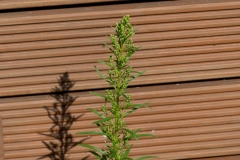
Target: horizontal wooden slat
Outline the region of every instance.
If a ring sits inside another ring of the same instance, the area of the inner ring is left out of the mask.
[[[238,34],[232,35],[208,37],[201,37],[193,38],[183,39],[165,40],[160,37],[156,32],[155,35],[151,34],[140,34],[139,38],[137,39],[136,46],[142,46],[142,49],[148,49],[153,46],[157,46],[161,48],[186,47],[189,46],[211,45],[217,44],[232,43],[236,43],[240,41],[239,39],[240,39]],[[0,52],[26,51],[31,50],[46,49],[70,47],[85,46],[91,46],[92,44],[92,49],[99,50],[97,49],[103,48],[103,42],[108,40],[107,39],[97,38],[77,38],[75,39],[68,39],[58,40],[44,41],[28,42],[22,43],[0,44]],[[81,50],[84,51],[84,48]],[[107,49],[104,50],[107,51]],[[183,38],[185,37],[180,37]],[[143,42],[146,41],[148,42]]]
[[[82,4],[96,3],[113,2],[117,0],[80,0],[82,1],[76,0],[67,0],[69,1],[61,0],[41,0],[35,1],[27,0],[23,0],[20,2],[17,0],[2,0],[0,6],[0,10],[7,9],[12,9],[27,8],[38,7],[55,6],[65,5]]]
[[[232,69],[227,69],[215,70],[207,71],[189,72],[183,73],[165,74],[161,74],[160,78],[159,75],[155,75],[143,76],[134,81],[131,85],[135,85],[135,86],[147,84],[154,84],[170,82],[177,82],[175,81],[181,82],[202,79],[202,80],[218,78],[232,77],[236,77],[238,76],[240,72],[239,68],[230,68]],[[48,84],[28,85],[27,87],[25,86],[3,87],[0,92],[0,96],[8,96],[12,95],[29,94],[44,93],[48,93],[52,87],[56,85],[56,83],[50,83]],[[100,89],[108,87],[108,85],[104,80],[98,81],[100,80],[88,80],[87,82],[85,81],[78,81],[73,89],[77,90],[96,89]]]
[[[147,99],[150,101],[149,106],[153,108],[154,106],[154,110],[151,110],[143,109],[133,114],[136,115],[142,115],[143,113],[147,114],[151,114],[154,112],[161,114],[171,113],[186,112],[191,113],[187,111],[189,111],[194,112],[200,110],[209,111],[207,110],[214,109],[225,109],[240,106],[238,105],[240,100],[224,100],[220,101],[202,102],[198,102],[186,104],[173,104],[165,105],[161,106],[161,99]],[[6,119],[22,117],[29,117],[42,116],[46,114],[46,110],[39,108],[35,109],[27,108],[27,111],[26,109],[24,110],[23,108],[23,112],[19,112],[18,110],[13,110],[1,111],[3,118]],[[76,114],[86,113],[88,111],[84,109],[86,108],[93,107],[91,108],[98,109],[100,105],[101,107],[101,103],[95,103],[97,104],[77,105],[73,105],[70,109],[71,113]],[[146,100],[139,101],[139,100],[135,103],[140,103],[145,101]]]
[[[221,61],[213,62],[215,61],[210,62],[200,63],[191,63],[176,65],[163,65],[169,62],[165,61],[163,57],[162,61],[157,61],[159,59],[157,58],[153,59],[149,59],[149,61],[153,66],[150,66],[150,64],[144,64],[144,61],[140,60],[134,62],[142,62],[141,65],[146,67],[137,68],[137,70],[146,70],[145,76],[156,75],[171,74],[185,72],[192,72],[210,70],[225,69],[238,68],[240,60]],[[37,84],[52,83],[56,83],[57,81],[56,76],[57,78],[58,74],[53,73],[53,75],[45,75],[35,76],[31,75],[31,77],[24,77],[26,76],[20,77],[8,78],[7,82],[6,79],[0,79],[0,87],[16,86],[29,85]],[[90,69],[92,65],[88,67],[84,67],[88,65],[82,64],[84,65],[78,65],[76,66],[80,69],[84,69],[84,71],[80,71],[72,73],[70,73],[71,76],[74,81],[99,80],[100,80],[99,76],[94,73],[96,72],[92,69]],[[161,62],[163,66],[154,65],[154,61],[158,62],[161,64]],[[106,68],[104,68],[101,72],[105,72],[103,75],[107,72]],[[59,74],[70,70],[66,70],[66,68],[61,72],[59,72]],[[79,76],[79,73],[81,73],[81,76]],[[181,62],[184,63],[184,61]],[[45,73],[44,70],[43,73]]]
[[[239,123],[240,121],[239,116],[227,116],[223,117],[205,118],[196,119],[184,120],[161,122],[158,121],[157,115],[149,115],[145,116],[137,117],[133,119],[129,118],[128,123],[129,124],[136,124],[143,123],[141,124],[148,123],[159,122],[158,125],[159,128],[166,129],[181,128],[188,127],[192,127],[216,125],[224,124]],[[15,134],[32,133],[36,132],[37,133],[46,132],[53,125],[49,124],[38,124],[37,126],[35,125],[30,125],[26,126],[23,128],[22,126],[6,127],[4,130],[4,134]],[[92,120],[88,120],[86,121],[82,121],[85,123],[77,123],[71,128],[75,129],[79,129],[80,130],[89,128],[93,129],[94,125],[91,124]],[[148,119],[147,123],[146,119]]]
[[[141,99],[164,98],[169,98],[179,96],[183,96],[203,94],[207,95],[213,93],[219,93],[218,96],[225,92],[226,94],[220,98],[218,98],[219,100],[230,99],[234,99],[238,97],[238,92],[240,89],[239,80],[227,80],[225,81],[214,81],[211,83],[206,82],[198,83],[181,84],[175,85],[168,85],[149,87],[131,88],[129,92],[131,93],[133,99],[137,100]],[[42,107],[42,105],[46,106],[53,104],[54,100],[49,96],[45,95],[43,96],[35,96],[15,98],[2,98],[0,105],[0,110],[13,110],[18,109],[31,108]],[[103,102],[101,98],[94,96],[87,92],[79,92],[76,94],[73,93],[74,96],[79,96],[75,103],[76,104],[90,104],[94,103]],[[176,104],[174,101],[170,101],[166,99],[163,104]],[[214,101],[211,98],[210,101]],[[38,104],[40,100],[41,104]],[[190,102],[185,101],[189,104]],[[208,100],[204,98],[203,100]],[[221,87],[218,86],[221,85]],[[195,87],[192,86],[197,86]]]
[[[194,111],[179,113],[165,113],[163,116],[160,111],[162,111],[157,107],[153,107],[153,110],[149,111],[147,110],[143,110],[140,112],[138,112],[137,116],[142,115],[145,113],[145,115],[153,115],[158,114],[158,120],[164,122],[164,121],[179,120],[200,118],[228,116],[231,115],[238,115],[239,113],[239,109],[238,107],[234,108],[220,109],[212,109],[210,113],[209,110],[199,111]],[[51,119],[50,119],[44,115],[45,116],[35,116],[33,121],[33,117],[29,117],[25,118],[21,117],[22,118],[14,118],[14,120],[10,119],[7,119],[3,121],[4,125],[4,127],[18,126],[22,126],[36,124],[51,123]],[[85,113],[83,118],[82,116],[81,121],[89,120],[97,120],[97,117],[92,113]],[[76,114],[75,112],[76,115],[81,115],[81,113]],[[151,120],[150,118],[149,121]]]
[[[208,158],[210,157],[204,158],[198,158],[193,160],[238,160],[240,157],[240,155],[231,155],[229,156],[219,157],[219,156]]]
[[[208,156],[206,157],[217,156],[221,156],[228,155],[229,153],[233,155],[238,153],[238,147],[240,146],[235,146],[237,147],[219,148],[212,149],[206,150],[197,150],[189,151],[177,152],[173,152],[167,153],[163,155],[159,154],[154,154],[157,156],[163,159],[167,160],[180,159],[178,158],[184,159],[185,157],[190,158],[203,157]],[[80,156],[79,154],[71,154],[71,159],[75,160],[79,159],[79,158],[83,158],[87,155],[90,155],[86,153],[87,154],[82,154],[81,157]],[[21,160],[30,160],[38,158],[39,157],[30,157],[28,158],[20,159]],[[11,160],[19,160],[19,159],[14,158],[10,159]],[[143,151],[147,149],[145,148],[141,150],[139,151]],[[132,158],[136,158],[140,156],[135,156]],[[93,159],[95,158],[93,157],[89,157]],[[156,160],[158,159],[154,159],[152,160]],[[144,153],[146,152],[141,152]]]
[[[73,68],[81,67],[76,71],[81,72],[92,70],[94,65],[97,65],[101,67],[100,69],[104,69],[108,68],[97,63],[96,62],[96,58],[100,59],[107,60],[110,54],[97,54],[92,57],[89,55],[67,56],[68,57],[55,57],[38,59],[34,59],[18,60],[16,64],[15,61],[9,61],[1,62],[2,71],[0,72],[4,73],[4,68],[5,70],[10,69],[14,69],[19,72],[10,73],[6,71],[5,72],[6,73],[1,75],[1,78],[14,77],[14,75],[20,77],[25,75],[24,72],[30,74],[35,74],[28,68],[32,67],[32,70],[36,70],[36,73],[43,74],[45,70],[48,75],[50,73],[45,68],[49,67],[53,74],[54,73],[62,73],[66,71],[72,71],[72,67]],[[134,67],[139,67],[150,66],[148,61],[144,61],[144,58],[155,63],[151,66],[167,65],[181,64],[195,62],[205,62],[229,60],[233,59],[237,60],[239,58],[238,51],[232,52],[227,52],[203,54],[189,55],[182,55],[162,57],[157,54],[161,54],[161,50],[141,50],[137,54],[133,56],[133,59],[131,63]],[[65,65],[67,69],[61,69],[58,67],[54,67],[59,65]],[[143,65],[141,66],[138,62],[144,62]],[[58,68],[58,72],[55,70]],[[22,76],[20,74],[23,72]],[[21,70],[18,69],[21,67]],[[39,67],[43,67],[42,69]]]
[[[8,17],[3,19],[1,25],[25,24],[28,23],[51,22],[55,22],[69,20],[67,21],[74,20],[95,19],[100,18],[104,18],[117,17],[128,14],[133,16],[146,15],[166,14],[169,13],[178,13],[179,21],[184,20],[191,20],[191,16],[187,17],[179,14],[183,12],[193,12],[218,10],[227,9],[238,9],[240,4],[238,1],[231,1],[226,3],[213,3],[193,4],[189,3],[184,5],[157,7],[156,3],[153,3],[153,6],[149,7],[143,7],[144,4],[139,4],[141,7],[136,8],[137,4],[130,5],[116,6],[111,8],[117,7],[118,9],[111,10],[107,10],[106,7],[109,8],[109,6],[105,6],[93,13],[94,9],[90,9],[87,11],[83,9],[78,10],[78,13],[67,13],[69,11],[59,11],[63,14],[52,15],[51,16],[52,12],[37,13],[40,11],[32,12],[28,12],[20,14],[16,16],[12,14],[3,14],[0,17]],[[209,19],[209,17],[222,18],[226,17],[218,13],[219,15],[200,13],[203,19]],[[234,17],[237,17],[236,13],[231,15]],[[195,14],[189,14],[193,16]],[[205,17],[202,16],[205,15]]]
[[[103,4],[107,2],[119,2],[119,0],[84,0],[80,1],[76,0],[71,0],[67,1],[63,0],[40,0],[36,1],[22,0],[21,3],[19,1],[15,0],[2,0],[0,7],[0,9],[14,9],[25,8],[42,7],[56,6],[67,5],[71,5],[76,4],[74,5],[81,4],[87,4],[91,5],[91,3],[103,3]],[[171,1],[170,4],[172,5],[178,5],[182,3],[189,3],[189,2],[185,0],[186,1],[172,3]],[[203,0],[198,0],[200,1],[195,1],[195,3],[201,3],[206,2]],[[169,5],[169,3],[165,3],[165,5]],[[217,2],[221,2],[223,1],[219,0]],[[121,2],[125,2],[124,0],[120,1]],[[215,0],[211,2],[216,2]],[[164,3],[161,4],[164,5]]]
[[[229,147],[239,146],[239,140],[235,139],[231,140],[219,141],[211,141],[200,143],[194,144],[196,143],[185,145],[172,145],[160,146],[156,146],[148,147],[146,151],[147,142],[144,143],[144,139],[140,145],[140,147],[139,148],[137,144],[135,149],[134,147],[130,155],[142,155],[146,154],[146,155],[150,154],[154,154],[154,152],[152,151],[156,150],[158,154],[159,153],[162,154],[163,157],[168,154],[171,153],[181,152],[186,151],[201,150],[206,149],[212,150],[210,149],[213,148],[219,147],[220,148]],[[41,149],[35,150],[31,149],[33,150],[26,150],[26,152],[20,151],[16,151],[12,153],[10,152],[6,152],[7,155],[5,156],[8,158],[17,158],[13,155],[17,153],[23,157],[36,156],[42,156],[39,153],[47,154],[48,153],[46,149]],[[70,153],[87,151],[87,149],[80,148],[76,147]],[[100,147],[104,146],[102,145],[104,144],[98,144],[95,146]],[[156,142],[155,142],[156,144],[158,143]],[[144,149],[145,147],[145,151]]]
[[[65,35],[69,35],[67,34],[72,32],[76,34],[72,35],[71,36],[83,37],[87,36],[91,37],[92,36],[96,36],[107,35],[112,32],[105,27],[99,28],[101,24],[97,23],[91,28],[84,29],[83,21],[69,21],[67,22],[58,22],[52,23],[32,24],[27,25],[9,26],[5,26],[0,27],[0,34],[5,36],[6,41],[1,41],[5,43],[7,42],[7,38],[16,39],[24,37],[28,38],[40,39],[43,37],[47,38],[51,36],[51,39],[56,38],[56,33],[61,33]],[[192,29],[211,28],[220,27],[235,26],[239,25],[239,18],[214,19],[214,21],[212,20],[189,21],[186,23],[185,21],[181,22],[176,22],[162,23],[160,26],[157,22],[154,24],[140,24],[134,19],[139,18],[144,18],[142,17],[133,17],[130,22],[134,24],[135,28],[140,28],[137,33],[154,32],[170,31]],[[116,21],[120,19],[111,19],[111,21],[108,25],[105,23],[107,27],[110,25],[114,25],[112,21]],[[77,32],[76,29],[81,29],[83,32]],[[4,35],[7,34],[17,34],[13,36],[11,35]],[[64,32],[61,30],[67,30],[70,32]],[[146,22],[150,23],[149,20],[146,20]],[[89,21],[89,23],[93,23],[93,21]],[[56,31],[52,33],[48,31]],[[21,40],[26,41],[25,38]],[[24,33],[28,34],[27,37]]]
[[[78,51],[83,47],[74,47],[72,48],[63,48],[57,49],[43,50],[25,51],[15,52],[1,53],[2,56],[0,58],[1,61],[5,61],[21,59],[27,59],[25,58],[32,59],[36,58],[53,57],[59,57],[68,55],[71,56],[81,55],[83,56],[77,63],[90,62],[102,57],[104,59],[108,58],[109,53],[107,54],[108,50],[100,48],[96,50],[91,49],[91,47],[84,47],[85,48],[84,53]],[[231,51],[238,51],[240,50],[239,45],[239,43],[229,43],[225,44],[210,45],[198,46],[183,47],[175,48],[168,48],[160,49],[156,46],[151,46],[154,48],[150,48],[150,47],[146,50],[140,49],[142,50],[137,51],[134,57],[139,58],[157,57],[159,56],[163,57],[170,56],[175,56],[197,54],[215,53]],[[94,55],[93,57],[88,54]],[[225,55],[220,55],[223,56],[227,56]],[[12,73],[13,74],[16,72]]]
[[[187,30],[180,31],[162,32],[158,32],[159,28],[156,27],[160,25],[155,25],[151,32],[155,32],[153,33],[138,34],[132,37],[137,41],[146,41],[154,39],[155,40],[175,39],[182,38],[190,38],[202,36],[203,37],[226,35],[239,34],[239,26],[228,27],[216,28],[205,29]],[[16,42],[33,41],[49,40],[60,39],[76,38],[83,37],[82,34],[83,31],[79,33],[79,30],[65,30],[67,31],[46,32],[36,33],[24,34],[10,35],[0,36],[3,38],[0,42],[1,43],[12,43]],[[82,40],[89,45],[93,45],[94,43],[92,42],[96,41],[100,42],[103,38],[102,37],[109,34],[112,33],[105,28],[103,33],[102,30],[98,29],[94,32],[93,33],[97,32],[102,33],[101,37],[95,37],[98,35],[94,34],[92,38],[90,33],[89,35],[88,33],[88,38],[83,38]],[[140,26],[139,31],[143,32],[147,32],[150,26]],[[141,28],[146,28],[147,31],[140,31],[143,29]],[[226,20],[229,21],[229,19]],[[86,32],[84,33],[87,34]]]
[[[153,130],[158,132],[159,137],[174,137],[183,136],[198,135],[205,134],[218,133],[227,132],[225,133],[236,131],[240,131],[240,128],[238,123],[226,124],[222,124],[211,126],[213,125],[207,126],[202,126],[192,127],[182,128],[164,129],[158,128],[158,122],[154,122],[156,123],[151,123],[151,125],[143,124],[139,124],[129,125],[132,129],[136,129],[141,128],[141,131],[146,132],[152,132]],[[25,133],[23,134],[7,135],[4,137],[4,141],[6,144],[17,143],[22,141],[29,142],[39,141],[46,140],[51,140],[51,138],[43,136],[38,133]],[[75,133],[83,131],[82,129],[72,129],[68,132],[71,134],[76,138],[80,138],[78,139],[85,138],[81,135],[75,134]],[[87,128],[89,129],[84,129],[84,131],[90,131],[94,130],[91,128]],[[50,132],[41,132],[44,134],[48,134]]]
[[[3,157],[5,157],[4,152],[5,148],[4,150],[4,143],[3,130],[2,121],[2,117],[0,117],[0,159],[2,160],[6,159]]]
[[[224,132],[214,133],[200,134],[191,135],[191,134],[183,136],[178,135],[177,137],[171,136],[158,138],[154,139],[150,138],[146,139],[146,138],[141,140],[141,141],[145,141],[149,143],[154,140],[154,146],[159,146],[172,145],[176,144],[179,145],[183,144],[184,143],[193,143],[211,141],[229,140],[236,139],[234,140],[239,139],[239,131],[233,131],[229,132]],[[15,142],[13,143],[9,143],[5,146],[5,150],[8,151],[15,150],[32,149],[45,148],[41,141],[37,140],[33,141],[29,142],[31,141],[24,140],[24,141]],[[94,136],[92,136],[83,143],[86,143],[92,144],[97,143],[101,143],[105,141],[105,137]],[[154,132],[150,131],[145,131],[145,133],[152,133],[157,136],[158,136],[162,135],[162,131],[154,130]],[[76,135],[72,135],[75,137],[75,141],[80,141],[86,137],[76,137]],[[139,148],[142,144],[142,142],[136,142],[134,139],[131,143],[137,144]],[[29,144],[30,143],[33,145],[29,146]],[[47,143],[50,140],[46,140]],[[180,150],[180,146],[179,147],[179,151]],[[44,138],[43,135],[42,138]]]

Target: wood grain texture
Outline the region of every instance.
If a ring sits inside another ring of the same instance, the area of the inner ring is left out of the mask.
[[[83,115],[69,130],[75,140],[79,141],[88,137],[87,143],[102,147],[106,144],[103,136],[78,135],[76,132],[98,129],[91,123],[98,118],[87,111],[87,107],[97,109],[104,103],[101,98],[88,94],[92,89],[102,92],[110,86],[98,76],[93,67],[96,64],[105,76],[108,67],[95,62],[97,60],[107,60],[110,54],[107,48],[103,46],[103,42],[109,42],[106,36],[114,31],[109,28],[124,15],[130,14],[132,23],[137,30],[137,34],[133,38],[135,46],[143,46],[132,58],[130,65],[136,70],[147,70],[144,75],[132,82],[129,87],[129,92],[134,103],[143,103],[148,102],[151,109],[142,109],[126,118],[129,127],[135,129],[141,128],[141,133],[152,133],[158,137],[154,139],[148,137],[139,141],[132,141],[134,147],[131,154],[134,158],[144,155],[157,155],[163,160],[193,159],[204,160],[223,160],[220,158],[240,154],[240,111],[239,107],[240,89],[240,2],[236,0],[186,0],[120,4],[113,4],[116,0],[90,0],[83,6],[86,1],[40,0],[36,1],[22,0],[2,0],[0,4],[0,10],[28,8],[28,11],[12,12],[0,14],[0,114],[2,118],[4,149],[0,149],[0,153],[4,150],[4,156],[6,160],[34,160],[50,152],[43,143],[43,141],[50,142],[53,138],[42,135],[50,133],[50,129],[53,125],[44,108],[53,106],[55,101],[50,95],[51,89],[57,84],[60,74],[67,72],[75,84],[71,91],[71,95],[78,97],[69,110],[74,115]],[[78,160],[90,155],[87,149],[78,146],[69,151],[70,160]],[[42,10],[29,8],[52,6],[74,5],[78,7]],[[112,1],[108,5],[90,6],[90,3],[107,2]],[[228,160],[237,159],[239,156],[231,156]],[[88,160],[95,160],[91,155]]]
[[[4,156],[5,158],[4,153],[4,141],[3,130],[2,121],[2,117],[0,117],[0,160],[4,160]]]

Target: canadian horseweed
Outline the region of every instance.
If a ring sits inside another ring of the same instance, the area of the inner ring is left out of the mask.
[[[139,72],[133,71],[131,66],[128,63],[131,57],[139,48],[134,46],[133,41],[131,38],[135,33],[135,31],[130,23],[130,17],[128,16],[124,16],[120,23],[116,23],[115,35],[111,34],[108,38],[110,39],[112,47],[106,44],[105,45],[112,53],[109,58],[109,61],[97,61],[108,66],[109,68],[106,77],[101,73],[95,65],[95,68],[100,77],[104,79],[113,89],[109,89],[105,90],[105,94],[102,94],[93,92],[92,94],[102,97],[105,101],[105,102],[98,111],[94,109],[87,109],[95,114],[100,117],[100,119],[92,123],[95,124],[99,127],[100,131],[80,132],[76,134],[89,134],[102,135],[106,137],[109,141],[109,143],[106,143],[106,148],[104,149],[97,148],[91,145],[85,144],[78,144],[89,149],[92,154],[99,160],[134,160],[129,155],[133,145],[129,144],[130,140],[134,139],[138,140],[139,137],[151,136],[155,137],[151,134],[139,134],[140,129],[134,130],[127,128],[124,118],[128,116],[139,108],[148,107],[147,104],[135,104],[131,103],[131,97],[126,90],[130,82],[139,76],[143,74],[143,72]],[[152,158],[158,158],[155,156],[144,156],[136,159],[137,160],[142,160]]]

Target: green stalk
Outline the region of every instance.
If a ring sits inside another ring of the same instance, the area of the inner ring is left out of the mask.
[[[120,144],[119,139],[119,120],[120,116],[119,118],[120,114],[120,98],[121,94],[120,96],[121,86],[121,68],[119,69],[118,67],[118,81],[117,86],[118,84],[117,89],[117,98],[116,102],[117,102],[116,108],[115,123],[115,139],[117,140],[117,144],[115,150],[116,150],[118,154],[117,156],[117,160],[122,160],[119,158],[121,158],[118,151],[119,149],[119,142]],[[122,53],[120,48],[120,57],[122,60],[121,56],[122,58]]]
[[[111,34],[109,38],[112,44],[112,48],[106,44],[106,45],[112,53],[114,55],[109,57],[109,62],[100,61],[100,63],[106,64],[110,68],[108,71],[108,76],[106,77],[95,67],[97,72],[112,88],[112,90],[105,90],[105,95],[93,93],[105,99],[105,104],[101,108],[101,113],[93,109],[90,110],[102,119],[99,120],[92,123],[96,124],[99,127],[101,131],[85,132],[79,134],[90,134],[88,133],[106,135],[111,143],[107,144],[107,148],[103,150],[89,145],[83,144],[81,145],[90,149],[91,149],[91,153],[95,156],[100,160],[134,160],[128,156],[133,145],[129,144],[130,140],[134,139],[138,139],[138,137],[147,136],[152,136],[148,134],[137,134],[141,129],[134,130],[128,129],[123,119],[138,109],[142,107],[147,107],[146,104],[132,104],[130,96],[125,91],[130,81],[143,74],[143,72],[131,72],[132,67],[128,65],[128,61],[129,61],[133,53],[139,49],[139,47],[135,47],[131,38],[135,31],[132,26],[129,22],[130,18],[129,16],[124,16],[122,20],[118,23],[116,25],[115,35]],[[146,156],[135,160],[140,160],[150,158],[157,158],[153,156]],[[108,102],[110,105],[110,107],[106,106]]]

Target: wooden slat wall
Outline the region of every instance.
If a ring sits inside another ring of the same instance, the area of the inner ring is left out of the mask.
[[[0,30],[1,37],[0,52],[1,53],[0,64],[0,96],[7,96],[42,93],[49,91],[52,86],[56,83],[56,77],[61,73],[68,71],[76,82],[75,90],[83,90],[107,87],[107,84],[96,75],[93,67],[96,63],[96,59],[108,59],[109,51],[102,45],[104,41],[108,41],[105,35],[112,32],[109,26],[114,25],[115,21],[120,20],[123,14],[133,13],[132,22],[139,31],[134,40],[137,46],[142,46],[142,48],[133,58],[132,65],[139,70],[147,70],[146,74],[135,81],[132,85],[141,85],[209,79],[218,78],[235,77],[239,75],[239,32],[239,14],[240,2],[234,1],[225,3],[213,3],[194,5],[185,5],[162,7],[153,7],[159,3],[153,3],[152,7],[140,8],[138,13],[135,8],[139,5],[133,6],[132,10],[123,5],[120,10],[91,11],[82,16],[82,11],[71,13],[61,10],[60,14],[56,11],[50,11],[45,15],[39,15],[39,10],[37,13],[21,14],[17,18],[13,15],[6,15],[6,17],[1,19]],[[106,67],[98,65],[101,70],[106,70]],[[52,20],[61,22],[48,22]],[[93,15],[99,16],[93,19]],[[57,19],[60,17],[64,19]]]
[[[86,110],[90,107],[97,108],[101,105],[102,101],[96,97],[89,94],[88,91],[95,89],[101,90],[109,86],[95,73],[93,65],[97,65],[104,74],[107,68],[96,63],[96,59],[107,60],[110,52],[103,46],[103,42],[109,42],[105,35],[113,32],[109,26],[113,26],[125,14],[131,15],[131,21],[138,30],[134,38],[135,45],[143,47],[133,57],[132,64],[135,70],[147,70],[146,74],[132,82],[130,91],[135,102],[150,102],[151,110],[140,110],[127,119],[130,127],[135,128],[142,128],[142,131],[155,134],[158,139],[145,139],[135,143],[132,156],[149,155],[157,155],[164,160],[211,157],[240,154],[240,119],[239,100],[240,82],[238,78],[240,71],[239,55],[240,47],[240,2],[236,0],[225,1],[219,0],[206,1],[200,0],[196,2],[182,0],[175,2],[156,2],[88,7],[2,13],[0,15],[0,97],[0,114],[3,119],[4,147],[6,160],[33,160],[49,152],[41,141],[47,141],[51,139],[39,133],[47,133],[52,125],[44,106],[51,106],[55,101],[47,95],[55,85],[61,73],[68,71],[71,79],[75,80],[74,94],[79,97],[71,109],[72,113],[77,115],[84,114],[77,123],[73,125],[71,132],[77,140],[82,140],[84,136],[75,135],[74,132],[92,130],[95,126],[90,123],[97,118]],[[80,159],[88,155],[87,150],[81,147],[76,147],[70,151],[70,160]],[[87,142],[101,147],[104,143],[104,137],[91,137]],[[235,80],[217,81],[217,79],[224,79],[235,78]],[[207,82],[201,82],[189,83],[193,81],[201,81],[208,80]],[[173,83],[171,86],[166,83]]]
[[[2,119],[0,116],[0,160],[4,160],[4,145],[3,140],[4,142],[3,137],[3,130],[2,123]]]
[[[152,109],[144,109],[140,110],[127,119],[129,126],[135,129],[141,127],[143,132],[155,134],[159,138],[155,139],[145,139],[138,142],[134,141],[135,147],[132,154],[136,156],[150,154],[157,155],[163,159],[175,159],[205,157],[239,154],[240,138],[239,96],[240,88],[240,84],[239,80],[215,81],[212,83],[207,82],[173,85],[133,88],[130,91],[135,102],[149,102]],[[8,160],[27,160],[34,159],[49,152],[40,141],[50,139],[39,134],[46,133],[52,125],[51,120],[47,117],[46,111],[42,106],[52,106],[54,99],[44,96],[35,96],[33,97],[21,97],[12,99],[8,98],[4,99],[6,103],[1,103],[1,112],[3,119],[5,150],[5,158]],[[103,103],[101,99],[91,95],[87,92],[83,92],[74,94],[80,96],[71,108],[71,112],[75,115],[85,114],[77,123],[73,125],[71,132],[73,134],[78,131],[85,131],[94,130],[95,126],[90,123],[98,117],[85,110],[90,107],[97,108]],[[79,159],[88,155],[83,147],[75,147],[71,152],[70,159]],[[87,142],[99,146],[104,145],[104,138],[92,136]],[[74,135],[77,140],[83,139],[85,136]]]
[[[27,8],[40,7],[58,6],[67,5],[85,4],[98,3],[115,2],[122,1],[120,0],[66,0],[39,0],[35,1],[29,0],[20,0],[22,1],[16,0],[1,0],[0,6],[0,10],[13,9]]]

